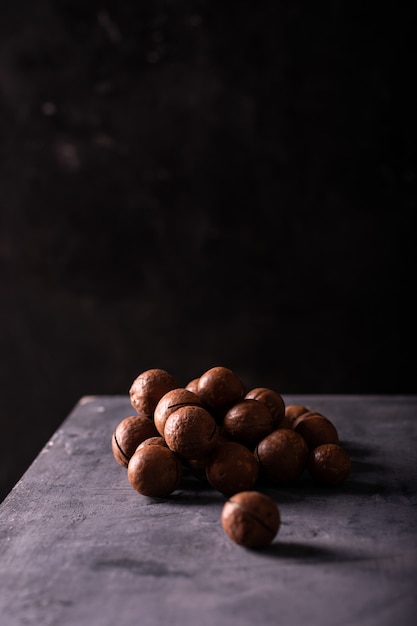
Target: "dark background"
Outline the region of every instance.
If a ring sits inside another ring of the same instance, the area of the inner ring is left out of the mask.
[[[248,386],[270,386],[282,393],[415,393],[414,350],[414,231],[412,219],[416,200],[415,101],[412,96],[416,70],[411,45],[416,21],[412,4],[366,11],[361,4],[333,0],[321,3],[172,1],[16,0],[0,4],[0,415],[0,498],[5,495],[83,394],[127,394],[133,378],[149,367],[167,368],[183,385],[213,365],[226,365],[240,374]]]

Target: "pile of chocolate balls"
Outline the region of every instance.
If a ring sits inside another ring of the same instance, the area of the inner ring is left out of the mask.
[[[136,413],[125,418],[117,425],[112,437],[112,451],[117,462],[127,469],[128,482],[140,494],[150,497],[167,497],[180,487],[184,471],[188,471],[227,498],[222,511],[221,522],[226,533],[237,544],[251,548],[261,547],[271,543],[280,528],[280,513],[274,500],[257,489],[261,485],[281,486],[293,484],[306,469],[314,482],[330,486],[338,485],[348,477],[351,471],[350,456],[340,444],[337,430],[329,418],[305,406],[285,404],[279,392],[262,386],[247,391],[240,377],[229,368],[218,366],[209,369],[182,388],[170,373],[162,369],[150,369],[142,372],[133,382],[130,389],[130,402]]]

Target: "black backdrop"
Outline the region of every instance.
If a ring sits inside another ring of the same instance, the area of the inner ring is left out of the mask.
[[[377,14],[359,4],[334,0],[322,3],[280,2],[138,1],[18,0],[0,5],[0,203],[1,497],[4,496],[82,395],[127,393],[136,374],[151,367],[167,368],[184,384],[215,364],[235,369],[249,386],[270,386],[283,393],[414,393],[413,352],[414,234],[411,221],[416,198],[412,39],[415,9],[379,5]]]

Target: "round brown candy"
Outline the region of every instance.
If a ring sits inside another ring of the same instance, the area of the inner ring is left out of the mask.
[[[280,515],[278,507],[272,498],[260,492],[251,490],[238,493],[229,498],[222,509],[221,518],[222,527],[231,540],[237,544],[249,548],[260,548],[269,545],[273,540],[277,534],[280,526]]]
[[[164,431],[165,423],[169,415],[179,408],[188,405],[203,406],[198,396],[191,391],[185,388],[176,388],[171,390],[162,396],[155,408],[154,415],[154,422],[157,430],[163,437]]]
[[[294,431],[302,436],[311,450],[320,445],[328,443],[339,443],[339,438],[337,430],[333,423],[327,418],[318,412],[310,411],[299,416],[295,421],[293,425]]]
[[[179,487],[182,476],[182,464],[178,457],[168,447],[164,447],[160,445],[146,445],[138,448],[132,456],[129,462],[127,471],[128,479],[132,487],[138,492],[143,495],[151,497],[166,497],[171,494]]]
[[[347,451],[337,444],[324,444],[317,447],[310,453],[307,466],[308,471],[313,479],[318,482],[323,484],[332,486],[337,485],[344,481],[351,474],[351,460]]]
[[[179,408],[169,415],[165,423],[164,436],[166,442],[169,448],[186,459],[196,459],[207,457],[214,449],[218,441],[218,430],[216,422],[209,412],[200,406],[188,405]]]
[[[242,444],[253,448],[261,439],[274,430],[274,420],[270,409],[263,403],[254,399],[244,399],[233,406],[229,409],[224,417],[222,425],[222,430],[229,438]]]
[[[162,369],[155,368],[144,371],[132,382],[129,393],[132,406],[136,409],[138,413],[152,416],[156,406],[163,395],[172,389],[179,387],[179,385],[175,378],[168,372]]]
[[[225,441],[218,444],[209,461],[206,467],[206,476],[210,485],[225,496],[230,496],[238,492],[243,491],[251,490],[254,486],[257,480],[259,472],[259,464],[253,453],[246,447],[237,442],[229,441]]]
[[[135,415],[124,418],[117,426],[112,437],[112,448],[113,454],[117,462],[123,467],[127,467],[131,457],[140,443],[150,437],[158,435],[156,428],[152,420],[148,417],[144,415]]]
[[[255,450],[261,469],[268,478],[277,484],[283,484],[291,482],[297,479],[303,472],[306,466],[308,455],[308,448],[306,443],[300,435],[291,429],[279,429],[272,432],[258,443]]]
[[[197,393],[206,406],[217,415],[223,414],[234,404],[243,398],[245,391],[245,386],[241,379],[230,369],[222,366],[216,366],[208,370],[201,375],[198,381],[198,388]]]
[[[277,428],[281,423],[285,415],[285,404],[281,395],[277,392],[271,389],[263,387],[259,387],[253,389],[246,393],[245,399],[254,399],[266,405],[272,414],[274,424],[274,428]]]

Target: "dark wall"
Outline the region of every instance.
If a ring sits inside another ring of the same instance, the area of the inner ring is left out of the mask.
[[[348,2],[305,3],[295,2],[121,1],[17,0],[0,9],[0,334],[1,374],[0,497],[4,496],[82,395],[127,393],[134,376],[151,367],[167,368],[184,384],[215,364],[234,368],[249,386],[271,386],[282,393],[416,393],[414,374],[404,363],[413,353],[414,233],[411,220],[416,197],[413,74],[411,55],[413,9],[379,8],[377,14]]]

